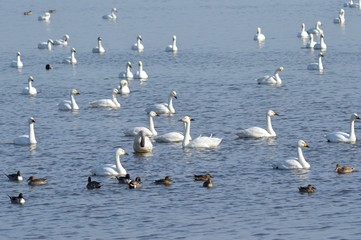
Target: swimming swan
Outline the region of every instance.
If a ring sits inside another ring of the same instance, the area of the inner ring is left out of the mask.
[[[75,100],[74,94],[75,95],[80,94],[79,90],[73,89],[70,92],[70,100],[64,100],[58,104],[58,109],[64,111],[74,111],[79,110],[79,108]]]
[[[360,119],[358,115],[359,114],[354,113],[351,115],[350,134],[343,132],[333,132],[326,135],[326,140],[327,138],[328,142],[340,142],[351,143],[355,143],[356,141],[356,137],[354,127],[354,123],[356,119]]]
[[[93,48],[92,51],[94,53],[105,53],[105,50],[103,46],[102,45],[102,41],[101,37],[98,37],[98,43],[97,47]]]
[[[217,138],[210,136],[211,137],[200,136],[195,139],[191,141],[190,140],[189,138],[190,134],[190,121],[193,121],[192,117],[186,116],[180,120],[186,124],[185,129],[184,136],[185,136],[182,142],[183,149],[184,148],[201,148],[205,149],[214,148],[218,147],[222,140],[221,138]]]
[[[337,24],[344,24],[345,22],[345,13],[344,9],[340,9],[339,12],[338,17],[334,19],[334,23]]]
[[[37,92],[36,87],[35,89],[32,85],[32,83],[34,80],[33,76],[29,76],[28,81],[28,86],[24,88],[22,93],[26,95],[30,95],[32,96],[37,94]]]
[[[320,42],[315,44],[314,47],[314,49],[326,50],[327,48],[327,46],[325,42],[324,41],[324,36],[323,32],[320,36]]]
[[[141,130],[138,133],[135,137],[133,143],[133,148],[136,153],[148,153],[152,152],[153,148],[153,146],[151,140],[145,134],[145,132]]]
[[[63,37],[63,39],[59,39],[54,41],[54,45],[67,46],[68,46],[68,41],[70,37],[68,36],[70,35],[65,34]]]
[[[21,53],[19,52],[17,52],[17,60],[13,60],[11,64],[11,67],[19,68],[23,68],[23,64],[21,60]]]
[[[63,63],[72,64],[77,64],[77,59],[76,61],[75,55],[76,51],[75,48],[72,48],[71,51],[71,56],[64,59],[63,62]]]
[[[167,103],[156,104],[145,109],[147,110],[144,111],[148,112],[153,111],[157,113],[158,114],[174,114],[175,112],[175,110],[173,106],[173,98],[177,99],[177,93],[174,91],[172,91],[169,95],[168,101],[168,105]]]
[[[129,85],[127,80],[123,79],[124,80],[121,80],[119,84],[119,88],[120,94],[125,95],[130,93],[130,90],[128,85]]]
[[[308,70],[318,70],[322,71],[324,69],[323,66],[322,60],[323,56],[322,52],[320,52],[318,58],[318,63],[310,63],[307,67]]]
[[[52,15],[48,12],[45,12],[44,14],[38,17],[38,21],[49,21],[51,16]]]
[[[144,49],[144,45],[141,43],[142,39],[141,35],[138,35],[137,38],[137,42],[133,44],[131,48],[132,50],[143,51]]]
[[[314,28],[311,28],[307,30],[307,33],[310,34],[312,33],[313,34],[319,35],[323,33],[323,30],[319,27],[323,25],[322,24],[320,21],[317,21]]]
[[[35,119],[32,117],[30,117],[28,121],[29,127],[29,135],[22,135],[14,139],[14,144],[19,145],[27,145],[36,144],[37,142],[35,137],[35,133],[34,129]]]
[[[184,136],[183,133],[179,132],[171,132],[161,135],[158,136],[154,138],[155,141],[159,143],[174,143],[181,142],[184,140]],[[192,140],[191,136],[189,134],[188,138],[191,140]],[[184,122],[184,129],[186,128],[186,124]]]
[[[135,77],[137,79],[146,79],[148,78],[148,74],[143,70],[143,66],[142,61],[140,61],[138,62],[139,70],[136,72]]]
[[[53,47],[54,43],[52,39],[48,39],[48,41],[46,42],[42,42],[38,44],[38,49],[48,49],[50,52],[52,49],[52,45]]]
[[[173,35],[173,38],[172,45],[168,45],[165,50],[167,52],[174,52],[178,50],[178,49],[176,45],[176,35]]]
[[[309,42],[306,44],[306,48],[314,48],[314,46],[315,46],[317,42],[314,41],[314,37],[312,33],[310,33],[309,36]]]
[[[266,115],[267,124],[267,128],[265,129],[258,127],[253,127],[242,130],[241,131],[237,133],[237,136],[241,138],[259,138],[270,137],[274,137],[277,135],[276,134],[272,127],[271,118],[273,116],[278,115],[277,113],[269,109]]]
[[[117,100],[116,95],[120,93],[118,89],[113,89],[112,95],[112,99],[102,99],[90,102],[91,107],[95,107],[110,108],[120,108],[121,106],[119,102]]]
[[[282,81],[280,77],[279,76],[279,72],[283,71],[285,69],[282,67],[280,67],[276,69],[273,76],[271,76],[267,75],[257,79],[256,80],[258,84],[268,84],[273,85],[277,84],[278,85],[282,84]]]
[[[310,164],[306,161],[303,155],[302,148],[307,147],[308,147],[308,145],[305,141],[301,140],[299,140],[298,143],[298,158],[296,158],[284,160],[272,165],[274,169],[285,169],[283,170],[292,169],[308,169],[310,168]]]
[[[157,136],[157,131],[156,131],[154,126],[154,122],[153,118],[159,115],[155,112],[153,111],[149,111],[151,112],[147,113],[149,122],[149,129],[145,127],[135,127],[129,130],[124,132],[125,136],[135,136],[141,131],[143,131],[145,135],[145,136],[150,137]]]
[[[92,169],[90,171],[93,175],[104,176],[125,176],[127,173],[127,171],[125,170],[120,162],[120,156],[124,155],[128,155],[124,149],[120,148],[118,148],[116,152],[115,159],[115,164],[101,164],[96,166]]]
[[[101,18],[111,20],[116,20],[117,17],[115,13],[116,13],[118,12],[116,8],[112,8],[111,11],[111,13],[107,15],[105,15]]]
[[[125,72],[121,72],[119,76],[119,78],[133,79],[133,74],[130,69],[131,68],[132,68],[131,62],[127,62],[126,66],[126,70]]]
[[[259,26],[257,29],[257,32],[255,36],[254,35],[254,40],[261,42],[261,41],[265,41],[265,35],[261,33],[261,29]]]
[[[305,25],[303,22],[301,25],[301,30],[302,31],[298,32],[297,37],[304,38],[308,38],[309,35],[308,34],[306,30],[305,29]]]

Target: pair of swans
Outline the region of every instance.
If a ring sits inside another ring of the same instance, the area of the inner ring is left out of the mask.
[[[28,95],[33,96],[37,94],[37,89],[31,85],[33,84],[32,83],[34,80],[33,76],[29,76],[28,81],[28,86],[24,88],[22,93],[26,95]]]
[[[102,99],[90,102],[90,106],[92,107],[99,108],[120,108],[121,106],[119,102],[117,100],[116,95],[120,94],[120,91],[117,89],[113,89],[112,94],[112,98],[110,99]]]
[[[307,67],[308,70],[317,70],[321,71],[325,68],[323,68],[322,58],[324,57],[322,52],[320,52],[318,56],[318,62],[316,63],[310,63]]]
[[[298,32],[297,37],[304,38],[308,38],[309,36],[305,28],[305,24],[303,22],[301,25],[301,30],[302,31]]]
[[[46,42],[40,42],[38,45],[38,49],[48,49],[50,52],[52,49],[53,44],[54,46],[54,41],[52,39],[48,39],[48,41]]]
[[[140,130],[134,138],[133,144],[133,148],[134,152],[139,153],[148,153],[152,152],[153,148],[153,145],[150,139],[145,133],[143,130]]]
[[[254,40],[260,42],[265,41],[265,35],[261,32],[261,28],[259,26],[257,29],[256,35],[254,36]]]
[[[59,39],[54,41],[54,45],[58,45],[66,47],[67,45],[68,47],[68,41],[70,37],[68,36],[70,35],[65,34],[62,39]]]
[[[134,50],[141,52],[144,51],[144,45],[142,43],[142,39],[141,35],[138,35],[137,38],[137,42],[132,45],[131,49]]]
[[[23,68],[23,64],[21,60],[21,53],[19,52],[17,52],[17,59],[12,61],[11,66],[11,67],[18,68]]]
[[[70,100],[64,100],[58,104],[58,109],[64,111],[75,111],[79,110],[79,108],[75,100],[74,94],[75,95],[81,94],[80,93],[78,90],[74,89],[73,88],[70,92]]]
[[[167,46],[165,50],[167,52],[174,52],[178,51],[178,49],[176,43],[176,35],[173,35],[172,42],[172,44]]]
[[[36,144],[37,142],[35,136],[35,132],[34,128],[35,120],[33,117],[31,117],[28,119],[29,129],[29,135],[21,135],[18,137],[14,139],[14,144],[19,145],[29,145]]]
[[[177,95],[176,91],[172,91],[169,95],[168,99],[168,103],[162,103],[153,105],[145,109],[146,112],[154,111],[155,112],[158,114],[173,114],[176,112],[173,106],[173,98],[177,99]]]
[[[102,18],[104,19],[111,20],[116,20],[117,17],[116,14],[118,12],[116,8],[112,8],[111,11],[111,13],[103,16]]]
[[[101,164],[94,167],[89,171],[94,175],[103,176],[126,176],[127,172],[122,165],[120,161],[120,156],[125,155],[127,155],[126,151],[124,149],[120,148],[119,147],[116,151],[115,158],[115,164]]]
[[[317,21],[314,28],[311,28],[307,30],[308,35],[309,34],[313,33],[311,34],[321,35],[323,32],[322,28],[321,30],[322,23],[319,21]]]
[[[325,136],[329,143],[330,142],[338,142],[351,143],[355,143],[356,141],[356,137],[354,127],[355,120],[360,119],[360,118],[357,113],[353,113],[351,116],[350,121],[350,134],[343,132],[334,132],[330,133]]]
[[[133,78],[140,79],[146,79],[148,78],[148,74],[143,69],[143,65],[142,61],[139,61],[138,64],[139,69],[138,70],[135,75],[135,77],[131,71],[132,66],[131,62],[127,62],[126,66],[126,70],[125,72],[121,72],[119,76],[120,78],[133,79]]]
[[[286,170],[291,169],[308,169],[311,167],[310,165],[305,159],[303,155],[302,148],[307,147],[308,147],[308,144],[303,140],[299,140],[297,145],[298,157],[296,158],[289,159],[283,160],[273,164],[272,165],[274,169],[282,169]]]
[[[273,130],[271,121],[271,117],[278,115],[277,113],[272,110],[268,110],[266,115],[266,119],[267,125],[266,129],[265,129],[258,127],[253,127],[242,130],[236,134],[239,138],[263,138],[274,137],[276,136],[276,132]]]
[[[279,73],[285,69],[282,67],[278,67],[272,76],[267,75],[257,79],[256,80],[258,84],[263,84],[276,85],[280,85],[282,84],[282,80],[279,76]]]
[[[75,55],[76,51],[75,48],[72,48],[71,51],[71,56],[64,59],[63,62],[63,63],[70,64],[77,64],[77,59],[76,61]]]
[[[340,9],[339,12],[338,17],[335,18],[334,21],[335,24],[344,24],[345,22],[345,13],[344,9]]]
[[[159,115],[156,112],[152,111],[151,110],[148,114],[147,112],[149,124],[149,128],[143,127],[135,127],[124,132],[125,136],[135,136],[141,131],[148,137],[152,137],[157,136],[157,131],[156,131],[154,126],[154,122],[153,118]]]
[[[98,42],[97,47],[93,48],[92,51],[94,53],[98,53],[102,54],[100,53],[105,53],[105,50],[103,46],[102,45],[102,38],[100,37],[98,37],[97,42]]]

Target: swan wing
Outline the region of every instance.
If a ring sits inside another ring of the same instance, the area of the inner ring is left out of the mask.
[[[92,169],[90,171],[93,175],[104,176],[116,176],[120,174],[118,173],[115,165],[113,164],[102,164],[97,166],[96,166]]]
[[[184,137],[182,133],[178,132],[170,132],[156,137],[154,140],[157,142],[164,143],[181,142],[183,141]]]
[[[301,165],[297,159],[289,159],[278,162],[272,165],[274,169],[281,169],[285,170],[290,169],[303,169],[302,165]]]
[[[160,104],[156,104],[147,108],[146,109],[145,111],[149,113],[149,112],[153,111],[157,113],[158,114],[166,114],[170,113],[168,106],[168,104],[164,103]]]
[[[19,145],[26,145],[30,144],[30,142],[29,135],[22,135],[18,136],[18,137],[14,139],[14,144]]]
[[[331,133],[330,133],[326,135],[326,139],[330,142],[349,142],[350,140],[350,135],[344,132],[333,132]]]
[[[260,78],[256,79],[257,83],[260,84],[275,84],[277,83],[276,79],[272,76],[271,76],[268,75],[264,76]]]
[[[264,129],[259,127],[252,127],[250,128],[244,129],[237,133],[237,136],[241,138],[259,138],[268,137],[272,137],[267,130]]]
[[[190,142],[187,146],[187,147],[194,148],[213,148],[218,147],[222,140],[221,138],[208,137],[202,136],[200,136]]]
[[[58,104],[59,111],[60,110],[65,110],[63,111],[70,110],[72,109],[71,104],[72,103],[68,100],[64,100]]]
[[[110,99],[102,99],[98,100],[95,101],[91,102],[90,103],[91,107],[96,107],[113,108],[117,108],[118,106]]]

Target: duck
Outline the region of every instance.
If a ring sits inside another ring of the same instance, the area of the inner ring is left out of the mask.
[[[119,86],[119,90],[121,95],[126,95],[130,93],[129,85],[127,80],[124,79],[120,81]]]
[[[209,178],[213,178],[213,176],[209,173],[205,173],[207,174],[198,175],[194,175],[193,177],[194,181],[205,181],[209,179]]]
[[[70,64],[77,64],[77,59],[76,61],[75,55],[76,51],[75,48],[72,48],[71,51],[71,56],[64,59],[63,62],[63,63]]]
[[[203,187],[212,188],[213,187],[213,183],[211,178],[209,178],[203,183]]]
[[[308,185],[303,187],[304,186],[301,186],[298,188],[300,193],[314,193],[314,192],[316,189],[313,185],[309,184]]]
[[[23,181],[23,177],[20,172],[21,171],[18,171],[14,174],[4,174],[8,177],[9,181],[14,181],[19,182]]]
[[[274,75],[272,76],[267,75],[256,79],[257,83],[260,84],[276,85],[280,85],[282,84],[282,80],[279,76],[279,73],[285,69],[281,66],[275,70]]]
[[[172,184],[172,180],[170,176],[167,176],[163,179],[155,180],[154,182],[155,184],[168,186]]]
[[[350,166],[345,166],[338,163],[337,165],[336,163],[336,166],[335,171],[340,174],[344,174],[351,173],[355,170],[355,168]]]
[[[111,13],[103,16],[102,18],[104,19],[111,20],[116,20],[117,17],[115,13],[116,13],[118,12],[116,8],[112,8],[111,11]]]
[[[305,29],[305,25],[303,22],[301,25],[301,30],[302,31],[298,32],[297,37],[304,38],[308,38],[309,36],[306,30]]]
[[[278,115],[279,114],[272,110],[268,110],[266,114],[266,116],[267,128],[265,129],[258,127],[253,127],[242,130],[236,134],[239,138],[263,138],[276,137],[276,132],[273,130],[271,121],[271,117]]]
[[[313,49],[317,42],[314,41],[314,36],[311,32],[309,35],[309,40],[307,44],[306,43],[306,48],[310,48]]]
[[[8,198],[9,197],[12,204],[25,204],[25,200],[23,196],[23,193],[19,193],[19,195],[17,196],[9,196],[8,194]]]
[[[32,96],[37,95],[37,90],[36,88],[32,86],[32,83],[34,80],[33,76],[29,76],[28,81],[28,86],[24,88],[22,92],[24,95],[28,95]]]
[[[320,35],[324,32],[323,31],[320,27],[322,26],[322,23],[319,21],[317,21],[314,28],[311,28],[307,30],[308,35],[309,34],[313,33],[312,34]]]
[[[326,50],[327,48],[327,46],[324,40],[324,34],[322,34],[324,33],[320,34],[320,42],[315,44],[314,47],[314,49]]]
[[[23,64],[21,60],[21,54],[18,50],[17,55],[17,60],[13,60],[11,64],[11,67],[18,68],[23,68]]]
[[[165,103],[156,104],[145,109],[147,110],[144,111],[148,112],[153,111],[157,113],[158,114],[173,114],[176,112],[173,106],[173,98],[177,99],[177,95],[176,91],[171,91],[168,98],[168,103],[169,104]]]
[[[32,11],[31,10],[23,12],[23,15],[29,16],[32,15]]]
[[[46,42],[40,42],[38,45],[38,49],[48,49],[50,52],[52,49],[53,44],[54,46],[54,41],[52,39],[48,39],[48,41]]]
[[[117,179],[119,183],[124,184],[129,184],[131,181],[130,176],[131,175],[127,173],[125,176],[116,176]]]
[[[70,100],[64,100],[58,104],[58,109],[64,111],[75,111],[79,110],[79,108],[75,100],[75,97],[73,96],[80,94],[79,90],[73,89],[70,92]]]
[[[101,188],[101,186],[102,186],[100,182],[94,181],[93,182],[90,176],[88,178],[88,182],[86,187],[88,188],[86,189],[92,189]]]
[[[142,43],[142,39],[141,35],[138,35],[137,38],[137,42],[132,45],[131,49],[133,50],[140,51],[138,52],[144,51],[144,45]]]
[[[120,94],[119,90],[117,89],[113,89],[112,96],[112,98],[110,99],[102,99],[90,102],[90,106],[96,108],[100,107],[105,108],[120,108],[121,106],[119,102],[117,100],[116,95]]]
[[[361,0],[358,1],[358,3],[356,3],[352,0],[348,0],[350,1],[346,3],[345,2],[344,7],[355,8],[360,8],[361,6]]]
[[[146,135],[144,131],[142,130],[138,132],[138,133],[134,138],[133,145],[133,149],[135,153],[148,153],[152,152],[153,148],[153,145],[150,139]]]
[[[261,28],[259,27],[258,26],[256,35],[254,35],[254,39],[255,41],[259,41],[260,42],[265,41],[265,39],[266,39],[264,34],[261,33]]]
[[[322,71],[324,69],[322,61],[322,59],[324,56],[322,52],[320,52],[318,56],[318,63],[312,63],[308,64],[307,69],[310,70],[317,70]]]
[[[344,9],[340,9],[339,12],[338,17],[335,18],[333,22],[336,24],[344,24],[345,22],[345,13]]]
[[[143,127],[135,127],[124,132],[125,136],[135,136],[141,131],[143,131],[145,135],[145,136],[150,137],[158,136],[156,135],[158,134],[154,126],[154,117],[156,117],[159,115],[155,112],[153,111],[149,111],[151,112],[147,113],[148,116],[149,128]]]
[[[128,185],[129,189],[134,189],[142,187],[142,184],[141,179],[139,176],[134,179],[136,180],[132,180],[131,183],[130,181]]]
[[[360,119],[359,115],[357,113],[353,113],[352,115],[351,113],[350,124],[350,134],[343,132],[334,132],[330,133],[325,136],[328,142],[338,142],[351,143],[355,143],[356,141],[356,136],[354,128],[354,124],[357,119]]]
[[[131,62],[127,62],[126,66],[126,70],[125,72],[121,72],[119,76],[120,78],[133,79],[133,74],[130,69],[132,68]]]
[[[297,144],[298,156],[297,158],[294,158],[281,161],[275,164],[273,164],[273,168],[276,169],[281,169],[285,170],[292,169],[308,169],[311,167],[310,165],[305,159],[303,155],[302,148],[307,147],[309,147],[307,143],[303,140],[299,140]]]
[[[127,172],[120,162],[120,156],[127,155],[128,155],[126,151],[125,150],[121,148],[117,148],[115,156],[115,164],[101,164],[94,167],[89,171],[94,175],[101,176],[126,176]]]
[[[100,37],[98,37],[97,42],[98,40],[98,44],[97,47],[93,48],[92,51],[94,53],[105,53],[105,50],[103,46],[102,45],[102,38]]]
[[[46,64],[45,68],[46,70],[50,70],[54,68],[53,67],[51,64]]]
[[[178,51],[178,49],[176,43],[176,35],[173,35],[172,42],[172,44],[167,46],[165,50],[167,52],[174,52]]]
[[[14,144],[17,145],[32,145],[37,143],[35,136],[35,132],[34,128],[35,120],[33,117],[31,117],[28,119],[29,129],[29,135],[22,135],[14,139]]]
[[[27,181],[28,181],[28,185],[34,186],[37,185],[42,185],[47,184],[47,179],[45,178],[35,178],[34,176],[30,176]]]
[[[54,41],[54,45],[58,45],[66,47],[67,45],[68,47],[68,42],[69,38],[70,38],[68,34],[65,34],[62,39],[59,39]]]
[[[44,14],[38,17],[38,21],[49,21],[51,16],[52,15],[48,12],[45,12]]]
[[[210,136],[211,137],[200,136],[190,141],[189,137],[190,135],[190,122],[195,120],[187,115],[180,120],[186,124],[184,135],[185,136],[182,142],[182,147],[185,148],[189,148],[208,149],[215,148],[219,146],[222,140],[222,138],[218,138]]]
[[[139,70],[136,72],[135,77],[137,79],[147,79],[148,77],[148,73],[147,75],[146,71],[143,70],[143,65],[142,61],[140,61],[138,62]]]

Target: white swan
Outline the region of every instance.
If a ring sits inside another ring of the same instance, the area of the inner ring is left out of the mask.
[[[137,42],[133,44],[131,48],[132,50],[143,51],[144,49],[144,45],[141,43],[142,39],[141,35],[138,35],[137,38]]]
[[[121,80],[119,84],[119,88],[120,94],[125,95],[129,94],[130,92],[129,86],[127,85],[129,85],[127,80],[123,79],[124,80]]]
[[[335,24],[344,24],[345,22],[345,13],[344,9],[340,9],[339,12],[338,17],[335,18],[334,21]]]
[[[186,124],[185,125],[184,138],[182,142],[183,149],[184,148],[204,148],[202,149],[210,148],[214,148],[218,147],[222,140],[221,138],[217,138],[210,136],[211,137],[200,136],[195,139],[191,141],[189,137],[190,135],[190,121],[193,121],[192,117],[186,116],[181,119],[181,121]]]
[[[154,138],[155,141],[161,143],[171,143],[182,142],[184,140],[184,136],[183,133],[179,132],[171,132],[161,135],[158,136]],[[188,138],[191,140],[192,140],[191,136],[189,134]],[[186,123],[184,123],[184,130],[186,127]]]
[[[65,34],[63,37],[63,39],[59,39],[54,41],[54,45],[68,46],[68,41],[70,37],[68,36],[70,35]]]
[[[354,5],[354,4],[353,0],[349,0],[348,2],[344,3],[344,7],[349,7],[353,5]]]
[[[324,69],[323,66],[322,60],[323,56],[322,52],[320,52],[318,56],[318,63],[310,63],[307,67],[308,70],[322,70]]]
[[[34,126],[35,120],[33,117],[30,117],[28,121],[29,125],[29,135],[22,135],[14,139],[14,144],[19,145],[27,145],[36,144],[37,142],[35,136]]]
[[[302,31],[298,32],[297,37],[304,38],[308,38],[309,35],[308,34],[306,30],[305,29],[305,25],[303,22],[301,25],[301,30]]]
[[[118,89],[113,89],[112,95],[112,99],[102,99],[90,102],[91,107],[95,107],[110,108],[120,108],[121,106],[119,102],[117,100],[116,95],[120,93]]]
[[[324,36],[323,32],[320,36],[320,42],[315,44],[314,47],[314,49],[326,50],[327,48],[327,46],[325,42],[324,41]]]
[[[142,61],[140,61],[138,62],[139,70],[136,72],[135,77],[137,79],[146,79],[148,78],[148,74],[143,70],[143,66]]]
[[[153,146],[151,140],[145,134],[145,132],[141,130],[138,133],[135,137],[133,143],[133,148],[136,153],[148,153],[152,152],[153,148]]]
[[[52,49],[52,45],[54,45],[54,43],[52,39],[48,39],[48,41],[46,42],[42,42],[38,44],[38,49],[48,49],[50,52]]]
[[[75,95],[80,94],[79,90],[73,89],[70,92],[70,100],[64,100],[58,104],[58,109],[64,111],[72,111],[79,110],[79,108],[75,100],[74,94]]]
[[[172,45],[168,45],[165,50],[167,52],[174,52],[178,50],[178,49],[176,45],[176,35],[173,35],[173,38]]]
[[[254,40],[261,42],[261,41],[265,41],[265,35],[261,33],[261,29],[259,26],[257,29],[257,32],[255,36],[254,35]]]
[[[258,127],[253,127],[242,130],[236,134],[238,137],[243,138],[259,138],[274,137],[276,136],[276,132],[273,130],[271,121],[271,117],[279,114],[271,110],[268,110],[267,114],[266,115],[267,124],[267,128],[265,129]]]
[[[29,76],[28,81],[28,86],[23,89],[22,93],[26,95],[30,95],[32,96],[37,94],[37,89],[32,86],[32,83],[34,80],[33,76]]]
[[[120,156],[125,155],[127,155],[126,151],[124,149],[120,148],[118,148],[116,152],[115,159],[115,164],[103,164],[96,166],[92,169],[90,171],[93,175],[104,176],[124,176],[128,173],[127,172],[124,168],[120,162]]]
[[[133,79],[133,74],[130,69],[132,68],[131,62],[127,62],[126,66],[126,70],[125,72],[121,72],[119,76],[120,78]]]
[[[314,36],[311,32],[309,35],[309,41],[306,45],[306,48],[314,48],[314,46],[315,46],[317,42],[314,41]]]
[[[146,136],[150,137],[157,136],[157,131],[156,131],[154,126],[154,122],[153,118],[159,115],[156,112],[152,111],[148,113],[149,129],[145,127],[135,127],[124,132],[125,136],[133,136],[137,135],[140,131],[143,131],[145,135]]]
[[[41,21],[49,21],[51,16],[52,15],[48,12],[45,12],[44,14],[38,17],[38,20]]]
[[[172,91],[169,95],[168,101],[168,105],[167,103],[156,104],[145,109],[147,110],[144,111],[148,112],[153,111],[159,114],[174,114],[175,112],[175,110],[173,106],[173,98],[177,99],[177,93],[174,91]]]
[[[267,75],[257,79],[256,80],[258,84],[269,84],[274,85],[274,84],[278,85],[282,84],[282,80],[279,76],[279,72],[283,71],[285,69],[282,67],[280,67],[276,69],[273,76],[271,76]]]
[[[112,20],[116,20],[117,17],[115,13],[116,13],[118,12],[116,8],[112,8],[111,11],[111,13],[103,16],[102,18],[105,19]]]
[[[302,148],[307,147],[308,147],[308,145],[305,141],[301,140],[299,140],[298,143],[298,158],[289,159],[281,161],[277,163],[273,164],[273,168],[278,169],[308,169],[310,168],[310,164],[306,161],[303,155]]]
[[[326,139],[330,142],[341,142],[352,143],[356,142],[356,137],[354,127],[354,123],[356,119],[360,119],[358,115],[359,114],[354,113],[351,115],[350,134],[343,132],[333,132],[326,135]]]
[[[352,0],[351,0],[343,5],[345,6],[343,7],[357,8],[361,8],[361,0],[358,1],[358,3],[356,3]]]
[[[101,37],[97,37],[99,38],[97,39],[98,43],[97,47],[93,48],[92,51],[94,53],[105,53],[105,50],[103,46],[102,45],[102,41]]]
[[[63,63],[72,64],[77,64],[77,59],[76,61],[75,55],[76,51],[75,48],[72,48],[71,51],[71,56],[64,59],[63,62]]]
[[[13,60],[11,64],[11,67],[19,68],[23,68],[23,64],[21,60],[21,53],[19,52],[17,52],[17,60]]]
[[[320,27],[322,26],[322,23],[319,21],[317,21],[314,28],[311,28],[307,30],[307,33],[310,34],[310,33],[314,34],[319,35],[323,33],[323,31]]]

